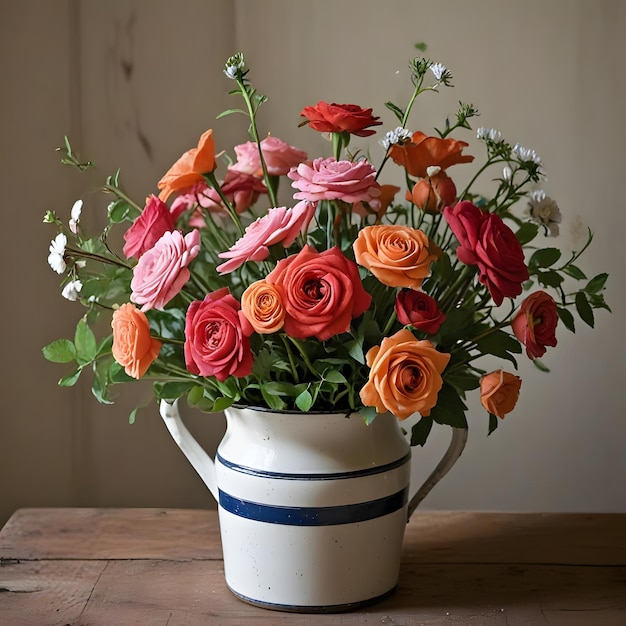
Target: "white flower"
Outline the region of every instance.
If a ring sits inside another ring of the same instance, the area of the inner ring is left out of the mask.
[[[528,213],[533,221],[545,227],[548,231],[551,237],[556,237],[559,233],[559,227],[558,225],[561,221],[561,215],[560,210],[555,200],[546,195],[544,190],[539,189],[530,193],[529,198]]]
[[[67,299],[71,301],[76,301],[81,290],[83,286],[81,280],[72,280],[66,284],[62,291],[62,296]]]
[[[512,169],[508,166],[503,167],[503,178],[505,181],[510,183],[512,181],[513,175]]]
[[[49,249],[50,253],[48,257],[48,262],[51,268],[60,275],[66,270],[66,265],[64,257],[65,253],[65,249],[67,242],[67,238],[65,234],[59,233],[53,241],[52,239]]]
[[[76,234],[78,225],[80,221],[81,211],[82,211],[83,201],[80,199],[73,204],[71,211],[69,223],[69,227],[72,233]]]
[[[484,141],[490,141],[496,143],[500,143],[502,140],[502,134],[497,130],[493,128],[479,127],[477,130],[477,138]]]
[[[399,144],[403,143],[411,138],[411,132],[400,126],[391,131],[388,131],[385,136],[379,143],[387,150],[394,144]]]
[[[242,53],[237,53],[236,55],[229,57],[225,65],[224,72],[228,78],[235,80],[241,72],[245,65],[243,55]]]
[[[442,78],[447,71],[446,67],[440,63],[433,63],[429,68],[434,75],[437,81],[441,81]]]

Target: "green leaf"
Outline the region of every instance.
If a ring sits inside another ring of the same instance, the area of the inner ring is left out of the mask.
[[[553,270],[546,271],[537,271],[536,274],[538,280],[542,285],[550,287],[558,288],[564,279],[557,271]]]
[[[313,403],[313,399],[309,391],[305,389],[305,390],[300,393],[295,399],[295,404],[301,411],[305,412],[309,411]]]
[[[117,200],[110,206],[108,215],[110,222],[115,223],[120,223],[124,221],[129,217],[130,209],[130,205],[126,202],[122,200]]]
[[[325,381],[332,383],[347,384],[347,381],[344,375],[340,372],[336,370],[328,370],[330,371],[324,372],[323,377]]]
[[[488,436],[492,434],[494,430],[498,427],[499,423],[498,418],[495,414],[491,413],[489,413],[489,421]]]
[[[247,115],[247,112],[241,109],[228,109],[216,116],[216,120],[226,116],[236,113],[240,113],[246,115]],[[237,94],[240,92],[236,91],[235,92],[231,92],[231,94]]]
[[[444,383],[438,395],[436,405],[431,410],[430,416],[435,422],[461,428],[468,428],[465,416],[466,407],[459,394],[452,386],[445,382]]]
[[[67,387],[72,386],[76,383],[82,371],[81,367],[71,374],[64,377],[59,380],[58,385]]]
[[[399,107],[393,103],[389,101],[384,103],[387,108],[394,113],[394,114],[399,121],[402,122],[404,117],[404,111]]]
[[[267,404],[270,409],[278,410],[282,410],[286,408],[286,403],[277,395],[273,395],[267,392],[266,385],[261,385],[260,389],[264,400]]]
[[[174,400],[179,398],[198,386],[192,381],[173,381],[155,384],[155,394],[161,399]]]
[[[570,311],[563,307],[557,306],[557,311],[560,319],[563,323],[571,332],[575,333],[575,323],[574,318]]]
[[[476,374],[463,371],[446,375],[445,380],[458,390],[463,392],[475,389],[480,386],[480,377]]]
[[[74,345],[69,339],[60,339],[54,341],[43,348],[42,349],[43,354],[46,359],[52,362],[59,363],[65,363],[70,362],[76,359],[76,350]]]
[[[578,313],[582,320],[591,327],[594,328],[594,316],[593,311],[590,305],[586,295],[584,291],[577,291],[575,298],[575,305]]]
[[[136,407],[130,412],[128,421],[130,425],[133,425],[135,422],[136,415],[138,411],[138,407]]]
[[[220,397],[215,400],[212,410],[215,412],[220,412],[228,408],[233,404],[234,400],[231,398]]]
[[[590,294],[596,294],[602,290],[605,286],[608,277],[608,273],[601,273],[590,280],[584,289],[584,291]]]
[[[536,358],[532,360],[536,368],[543,372],[547,372],[546,373],[550,372],[550,370],[540,359]]]
[[[370,425],[375,419],[378,414],[375,407],[368,406],[364,406],[359,409],[359,413],[363,418],[366,425]]]
[[[531,257],[529,263],[529,267],[551,267],[561,256],[561,251],[557,248],[544,248],[536,251]]]
[[[97,352],[97,344],[95,336],[93,332],[84,320],[80,320],[77,325],[75,335],[76,358],[79,363],[86,364],[91,362],[95,359]]]
[[[415,446],[419,445],[424,446],[433,426],[433,419],[430,417],[421,417],[421,419],[412,427],[410,445]]]
[[[530,222],[525,222],[518,230],[515,234],[519,242],[522,246],[525,245],[531,241],[537,236],[539,229],[538,225]]]
[[[563,268],[563,272],[567,274],[573,278],[577,280],[582,280],[586,279],[585,273],[579,268],[573,264],[569,264]]]
[[[481,353],[486,354],[490,354],[502,358],[509,359],[517,368],[517,361],[511,354],[522,353],[522,346],[516,338],[501,330],[496,331],[484,337],[477,342],[477,346]]]

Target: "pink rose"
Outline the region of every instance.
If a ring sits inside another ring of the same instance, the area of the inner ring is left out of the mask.
[[[324,340],[349,330],[352,319],[359,316],[369,308],[371,297],[365,290],[362,284],[357,264],[345,257],[337,246],[319,253],[312,247],[307,245],[298,253],[278,262],[277,266],[266,278],[266,283],[276,286],[281,294],[285,311],[284,326],[285,332],[291,337],[303,339],[310,337]]]
[[[540,357],[546,352],[546,346],[554,347],[558,344],[555,334],[558,323],[558,313],[555,301],[548,293],[540,290],[528,296],[522,303],[520,309],[511,322],[512,329],[516,337],[526,348],[527,356],[532,359]]]
[[[188,266],[198,254],[200,249],[200,231],[194,230],[183,237],[181,231],[165,232],[151,249],[144,253],[133,270],[133,277],[131,281],[131,301],[142,306],[141,311],[146,311],[150,309],[162,309],[173,298],[178,294],[191,275]]]
[[[164,202],[154,195],[149,195],[146,206],[130,227],[124,234],[125,243],[123,249],[124,254],[128,258],[134,257],[138,259],[156,243],[165,232],[175,230],[175,216],[171,213],[169,208]]]
[[[299,233],[306,229],[315,211],[316,204],[304,201],[300,201],[293,209],[282,207],[270,208],[266,214],[250,224],[246,229],[243,236],[227,251],[218,254],[219,257],[228,260],[216,268],[219,273],[223,274],[228,273],[238,268],[246,261],[261,261],[269,257],[269,246],[280,243],[286,248],[292,245]]]
[[[339,199],[349,203],[363,201],[367,202],[380,196],[380,185],[375,181],[376,171],[366,160],[350,161],[338,161],[333,158],[318,158],[312,161],[307,161],[302,163],[288,173],[288,177],[293,180],[292,186],[300,191],[294,194],[294,198],[314,201]]]
[[[262,180],[254,175],[231,168],[229,168],[221,185],[222,191],[229,201],[234,207],[237,213],[242,213],[255,204],[261,193],[267,193],[267,190]],[[217,192],[213,189],[208,189],[204,195],[217,206],[221,207],[221,200]]]
[[[437,303],[432,297],[421,291],[417,291],[412,289],[401,289],[396,296],[395,310],[400,323],[406,326],[411,325],[417,329],[432,334],[436,334],[445,319],[445,314],[438,308]]]
[[[485,212],[469,202],[464,201],[457,204],[454,208],[448,207],[444,208],[444,216],[450,227],[460,244],[456,252],[460,261],[468,265],[478,265],[478,281],[487,286],[496,306],[500,305],[505,297],[514,297],[522,293],[522,283],[530,277],[525,263],[523,249],[512,230],[505,224],[500,216],[494,213]]]
[[[261,148],[269,175],[276,176],[286,175],[292,167],[296,166],[307,159],[307,153],[288,144],[276,137],[269,136],[261,141]],[[237,161],[232,168],[258,177],[262,176],[262,168],[257,144],[251,141],[234,147],[237,157]]]
[[[192,373],[203,376],[212,376],[223,382],[231,375],[243,378],[252,372],[253,358],[248,339],[243,333],[239,316],[240,304],[225,287],[207,295],[203,301],[195,301],[190,304],[186,314],[185,338],[184,349],[186,367]]]

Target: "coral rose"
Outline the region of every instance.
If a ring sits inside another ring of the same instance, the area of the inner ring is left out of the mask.
[[[482,377],[480,383],[480,395],[481,403],[488,412],[502,419],[505,415],[513,410],[518,400],[521,384],[521,378],[505,371],[501,370],[497,370]]]
[[[546,352],[546,346],[554,347],[558,344],[555,333],[558,322],[558,313],[555,301],[549,294],[540,290],[528,296],[522,303],[519,311],[514,317],[511,323],[514,334],[525,347],[528,357],[532,359],[540,357]]]
[[[403,329],[392,336],[383,339],[380,346],[375,346],[368,351],[366,357],[370,372],[368,381],[360,391],[360,398],[365,406],[374,406],[379,414],[388,410],[400,419],[405,419],[416,413],[427,416],[435,405],[443,382],[441,375],[450,360],[450,355],[438,352],[429,340],[417,340],[409,330]]]
[[[380,186],[376,181],[376,170],[366,160],[352,161],[338,161],[333,158],[320,158],[311,161],[303,162],[289,172],[288,177],[293,180],[292,187],[300,190],[292,197],[314,202],[320,200],[342,200],[348,203],[353,203],[361,201],[368,202],[380,196]]]
[[[278,331],[283,327],[285,312],[281,295],[278,289],[264,280],[260,280],[252,284],[243,292],[241,300],[241,321],[244,334],[249,336],[254,332],[261,334],[270,334]]]
[[[345,132],[362,137],[372,136],[376,131],[368,128],[382,124],[377,116],[373,116],[371,108],[364,109],[357,105],[351,104],[339,104],[320,101],[317,105],[304,107],[300,115],[306,118],[309,126],[316,131],[340,133]]]
[[[276,267],[266,278],[268,283],[277,287],[282,295],[285,312],[284,330],[291,337],[302,339],[314,336],[321,341],[349,330],[352,319],[359,316],[369,308],[371,297],[363,288],[357,265],[343,255],[339,248],[334,247],[320,253],[307,244],[298,254],[279,261]]]
[[[307,160],[308,156],[306,152],[290,145],[274,136],[268,136],[260,142],[261,148],[268,174],[272,176],[279,176],[286,175],[292,167],[296,167],[300,163]],[[258,177],[262,176],[262,168],[257,144],[253,142],[247,142],[234,147],[237,158],[237,162],[230,168],[250,174]]]
[[[445,319],[445,314],[438,308],[437,303],[432,297],[423,292],[410,289],[401,289],[396,296],[395,308],[396,314],[399,322],[404,325],[411,325],[417,329],[432,334],[436,334]]]
[[[148,199],[144,209],[124,235],[125,244],[123,248],[123,252],[127,258],[140,258],[143,253],[152,248],[165,232],[175,230],[175,214],[171,213],[169,208],[165,203],[152,194]]]
[[[409,175],[421,178],[427,177],[427,167],[437,166],[444,170],[453,165],[473,161],[474,157],[470,155],[463,155],[462,150],[470,144],[449,138],[442,138],[434,136],[427,136],[424,132],[417,131],[412,134],[411,140],[403,143],[395,143],[390,146],[388,153],[394,162],[404,167]]]
[[[446,207],[443,213],[452,231],[460,243],[456,253],[460,261],[469,265],[478,265],[478,280],[487,287],[496,306],[500,305],[505,297],[515,297],[522,293],[522,283],[529,278],[529,272],[524,260],[524,251],[512,230],[505,224],[499,215],[483,211],[467,200],[457,204],[454,208]]]
[[[150,336],[150,327],[146,315],[130,303],[125,303],[113,312],[111,325],[113,330],[113,337],[112,354],[117,363],[123,366],[127,375],[137,379],[142,377],[159,354],[162,343]]]
[[[245,377],[251,373],[253,360],[248,338],[244,335],[239,314],[240,304],[229,292],[227,286],[207,295],[203,301],[194,301],[189,305],[186,316],[184,354],[187,369],[192,373],[204,376],[212,376],[223,382],[231,375],[238,377]]]
[[[203,175],[214,171],[216,167],[213,131],[209,129],[203,133],[198,142],[197,147],[187,151],[178,159],[156,185],[161,191],[159,198],[164,201],[173,193],[190,187],[195,184],[204,180]]]
[[[430,264],[439,258],[440,250],[426,235],[423,231],[400,225],[375,225],[366,227],[359,231],[358,236],[353,245],[356,260],[358,264],[366,268],[383,284],[393,287],[408,287],[417,290],[430,272]]]
[[[144,253],[133,270],[133,277],[131,281],[131,301],[142,306],[142,312],[153,308],[161,309],[173,298],[178,294],[190,277],[190,271],[187,267],[198,254],[200,249],[200,231],[194,230],[183,237],[180,231],[166,232],[157,242],[154,247]]]

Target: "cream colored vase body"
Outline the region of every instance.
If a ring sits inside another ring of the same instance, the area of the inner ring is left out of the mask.
[[[411,498],[409,493],[411,449],[394,415],[380,415],[368,426],[359,414],[283,413],[247,408],[226,409],[227,430],[213,460],[196,442],[182,423],[176,404],[161,403],[161,414],[172,436],[211,491],[218,504],[226,583],[235,595],[250,603],[278,610],[312,612],[348,610],[380,599],[392,592],[397,585],[403,537],[409,512],[460,456],[465,431],[456,432],[446,457],[421,491]]]

